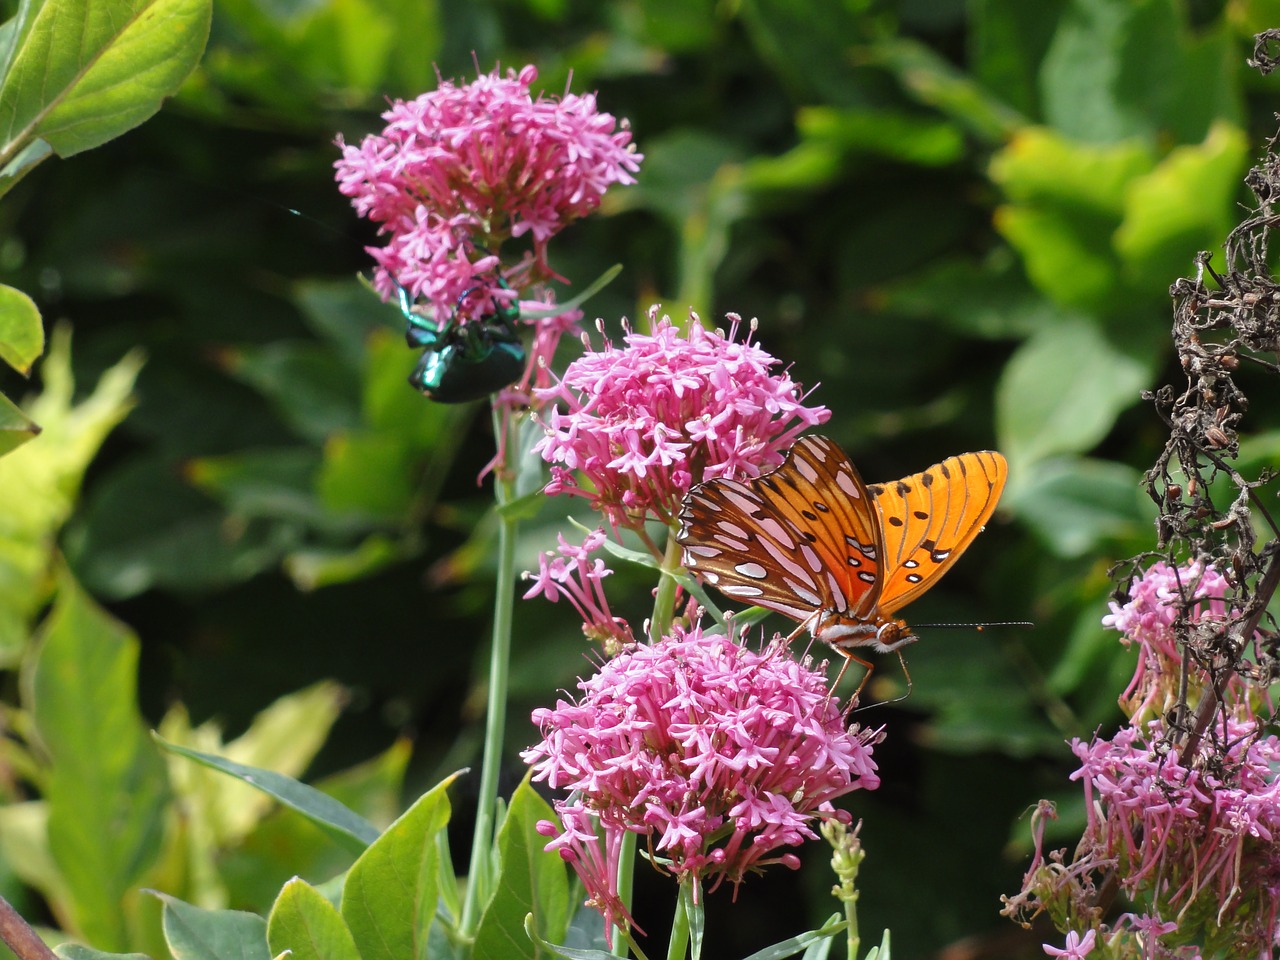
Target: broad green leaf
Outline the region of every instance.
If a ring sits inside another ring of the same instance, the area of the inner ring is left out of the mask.
[[[74,567],[93,593],[114,598],[129,598],[157,586],[190,591],[236,584],[277,566],[288,550],[294,548],[301,536],[296,527],[282,521],[274,524],[231,523],[215,502],[184,480],[168,457],[158,454],[140,456],[114,471],[96,485],[83,513],[84,521],[68,552]]]
[[[39,443],[24,445],[0,459],[0,571],[0,665],[14,663],[22,637],[27,637],[29,620],[47,600],[50,586],[48,576],[50,545],[75,506],[81,479],[107,433],[132,409],[131,391],[141,364],[141,355],[133,352],[102,374],[92,394],[73,406],[75,387],[71,374],[69,328],[55,328],[48,352],[40,363],[44,392],[26,403],[25,414],[44,428]]]
[[[1064,318],[1060,323],[1042,330],[1020,346],[1008,363],[997,387],[997,433],[1001,449],[1009,459],[1013,484],[1021,484],[1031,465],[1054,454],[1086,452],[1106,436],[1120,413],[1138,401],[1141,390],[1149,384],[1155,357],[1137,358],[1117,350],[1092,323],[1082,319]]]
[[[959,128],[953,123],[912,113],[857,109],[838,110],[824,107],[809,107],[801,110],[797,117],[797,129],[807,142],[829,145],[836,155],[867,153],[886,157],[921,166],[945,166],[958,162],[964,155],[964,138]]]
[[[293,960],[362,960],[352,936],[337,908],[312,886],[296,877],[285,884],[268,917],[267,936],[271,954],[278,956],[288,951]]]
[[[542,958],[548,956],[525,932],[525,916],[532,914],[534,927],[540,939],[552,942],[562,942],[572,917],[565,863],[557,854],[545,852],[547,838],[538,833],[536,827],[539,821],[554,820],[554,810],[534,791],[527,776],[514,793],[497,839],[500,865],[495,894],[486,907],[477,930],[473,956],[478,960],[503,960],[507,958]]]
[[[1188,273],[1196,251],[1218,249],[1238,217],[1236,201],[1241,191],[1241,180],[1248,165],[1249,145],[1243,130],[1218,122],[1202,144],[1180,147],[1170,152],[1153,171],[1132,181],[1126,199],[1124,221],[1115,234],[1115,249],[1124,259],[1130,284],[1163,291],[1173,277]]]
[[[1012,255],[1006,248],[994,254],[987,263],[980,264],[964,257],[932,262],[924,271],[885,288],[882,292],[884,307],[889,312],[942,324],[950,331],[970,337],[995,339],[1024,338],[1059,319],[1060,310],[1029,286],[1021,272],[1015,268]]]
[[[436,914],[440,880],[438,835],[447,825],[451,812],[446,790],[455,777],[450,777],[422,796],[373,843],[349,870],[343,892],[341,912],[353,936],[362,960],[426,960],[430,929]]]
[[[71,903],[71,893],[66,879],[58,867],[49,848],[48,822],[49,806],[44,799],[0,805],[0,857],[24,883],[39,891],[49,903],[66,904]]]
[[[152,960],[147,955],[139,953],[111,953],[73,942],[67,942],[57,945],[54,949],[54,953],[66,960]]]
[[[255,787],[305,816],[343,847],[354,852],[362,851],[379,836],[377,828],[332,798],[311,787],[285,775],[233,762],[224,758],[172,744],[156,735],[156,740],[166,749],[236,778]]]
[[[39,435],[41,428],[5,397],[0,396],[0,456],[4,456],[23,444]]]
[[[250,833],[234,846],[202,850],[199,855],[207,858],[211,876],[206,886],[198,889],[192,882],[185,895],[198,902],[270,905],[279,894],[283,878],[294,876],[331,879],[316,884],[318,892],[336,906],[341,900],[341,885],[354,858],[347,850],[335,844],[310,821],[278,806],[257,824]],[[409,741],[402,741],[369,762],[315,782],[316,787],[377,824],[389,824],[403,809],[402,795],[404,766],[411,751]],[[231,783],[231,779],[180,760],[187,767]],[[193,850],[189,862],[204,869]],[[193,827],[199,824],[198,813],[189,818]],[[199,898],[216,894],[226,900]]]
[[[406,512],[416,493],[412,469],[416,456],[398,436],[357,431],[335,431],[324,444],[324,459],[316,481],[317,493],[325,508],[339,514],[363,518],[369,521],[396,521]]]
[[[40,313],[31,298],[21,291],[6,285],[0,285],[0,358],[11,367],[24,375],[29,373],[32,365],[44,350],[44,334]]]
[[[996,211],[995,225],[1023,258],[1031,282],[1061,305],[1098,309],[1110,307],[1122,280],[1112,245],[1114,233],[1121,223],[1130,182],[1154,168],[1155,161],[1150,147],[1135,140],[1104,147],[1074,143],[1044,128],[1027,128],[1018,132],[990,164],[990,176],[1010,201]]]
[[[64,158],[101,144],[140,124],[158,110],[164,98],[173,94],[198,61],[208,35],[211,15],[210,0],[46,0],[22,8],[9,68],[0,87],[0,135],[5,159],[34,138],[41,138]]]
[[[351,550],[323,550],[315,549],[294,551],[285,558],[284,565],[285,570],[298,589],[307,591],[364,578],[405,558],[408,552],[404,540],[394,540],[378,533],[365,538]]]
[[[287,777],[299,777],[322,748],[348,697],[336,683],[323,682],[279,698],[255,716],[246,731],[236,739],[224,744],[221,729],[212,721],[192,729],[182,708],[169,711],[158,731],[165,742],[221,757],[233,763],[268,770]],[[222,849],[239,843],[274,806],[273,798],[263,790],[214,769],[170,756],[170,777],[193,822],[209,832],[211,843]]]
[[[325,345],[306,342],[277,341],[264,346],[243,347],[226,357],[230,372],[265,395],[295,431],[304,438],[322,442],[334,431],[355,429],[362,425],[357,403],[360,387],[358,375],[348,367]]]
[[[163,927],[166,940],[175,960],[273,960],[267,941],[267,923],[263,918],[253,913],[231,910],[209,910],[200,908],[163,893],[154,893],[164,904]]]
[[[1117,632],[1102,626],[1102,617],[1109,612],[1107,602],[1115,587],[1113,583],[1104,580],[1078,606],[1079,612],[1063,639],[1060,653],[1044,684],[1055,696],[1064,697],[1081,692],[1096,692],[1104,702],[1105,713],[1102,718],[1083,716],[1082,720],[1090,729],[1101,719],[1109,720],[1116,714],[1116,693],[1124,688],[1127,677],[1121,678],[1118,685],[1101,682],[1100,674],[1106,672],[1111,663],[1118,660],[1127,661],[1127,669],[1132,673],[1133,661],[1122,649]],[[1082,685],[1087,685],[1086,691],[1081,691]]]
[[[938,52],[911,38],[893,37],[877,43],[867,52],[867,56],[890,71],[916,99],[946,116],[986,143],[994,144],[1002,141],[1027,122],[1025,118]]]
[[[1137,136],[1153,142],[1172,133],[1177,142],[1199,142],[1216,117],[1238,121],[1242,114],[1239,85],[1231,64],[1234,42],[1226,21],[1193,26],[1185,21],[1187,7],[1172,0],[1136,0],[1119,4],[1109,0],[1072,0],[1044,58],[1040,78],[1046,121],[1073,138],[1097,143],[1112,142]]]
[[[1138,471],[1126,465],[1109,461],[1077,458],[1062,458],[1036,464],[1011,492],[1004,505],[1030,526],[1056,555],[1069,558],[1081,556],[1097,548],[1102,540],[1135,539],[1151,533],[1155,512],[1151,500],[1140,489],[1141,476]]]
[[[320,463],[318,452],[313,447],[300,446],[272,449],[260,449],[219,456],[203,457],[187,462],[184,478],[203,492],[222,501],[229,512],[241,518],[281,518],[319,524],[324,521],[324,514],[313,493],[314,477]]]
[[[101,949],[122,950],[131,945],[123,896],[158,855],[168,792],[163,761],[149,740],[136,706],[137,638],[95,606],[68,575],[60,579],[56,604],[46,623],[27,681],[37,733],[51,759],[46,794],[49,805],[49,844],[70,892],[79,930]]]

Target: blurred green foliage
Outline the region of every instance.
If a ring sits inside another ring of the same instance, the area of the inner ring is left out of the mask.
[[[1168,344],[1168,285],[1238,220],[1244,170],[1273,128],[1280,87],[1245,67],[1253,31],[1280,23],[1280,3],[1155,0],[948,0],[944,2],[607,0],[221,0],[203,61],[154,118],[122,138],[50,132],[58,156],[6,182],[0,240],[5,295],[0,357],[22,370],[38,355],[31,310],[72,329],[36,367],[36,383],[2,379],[0,393],[36,396],[21,415],[0,405],[0,454],[35,420],[46,434],[0,461],[0,657],[36,678],[33,704],[8,685],[10,708],[39,725],[77,721],[40,696],[70,617],[88,617],[112,644],[113,695],[131,702],[135,660],[142,717],[122,717],[114,748],[132,760],[138,817],[180,786],[139,732],[177,710],[250,737],[256,714],[279,697],[332,677],[347,695],[304,719],[308,746],[289,764],[258,755],[255,763],[300,774],[337,720],[311,771],[322,776],[415,740],[404,802],[473,760],[480,745],[493,531],[478,474],[493,452],[483,411],[431,405],[403,383],[416,357],[402,346],[400,316],[358,284],[373,237],[333,188],[334,136],[353,142],[375,127],[386,97],[413,97],[444,77],[534,62],[545,92],[598,90],[601,108],[629,120],[645,159],[638,186],[610,194],[603,215],[574,226],[553,247],[553,266],[581,288],[618,261],[625,272],[586,308],[613,333],[657,299],[674,315],[759,317],[759,340],[835,411],[829,428],[872,482],[909,474],[951,454],[994,445],[1009,457],[1012,477],[998,518],[940,586],[910,609],[912,623],[1034,619],[1036,630],[922,631],[910,654],[911,698],[864,715],[886,725],[881,790],[854,802],[868,856],[861,875],[863,929],[892,928],[898,956],[923,956],[964,935],[1004,935],[997,895],[1016,889],[1026,837],[1018,818],[1040,795],[1071,798],[1065,740],[1112,722],[1131,662],[1101,627],[1112,562],[1151,547],[1153,509],[1137,488],[1162,434],[1138,393],[1176,377]],[[267,909],[292,871],[320,884],[337,862],[318,837],[258,808],[249,820],[176,848],[140,831],[119,833],[100,896],[129,895],[145,862],[164,865],[178,848],[201,851],[169,889],[209,908]],[[98,927],[58,866],[80,856],[55,829],[66,794],[40,755],[12,748],[0,792],[27,827],[2,830],[0,892],[40,891],[59,925],[96,936],[102,949],[154,949],[145,935]],[[739,956],[828,916],[830,877],[816,852],[800,876],[767,876],[709,898],[708,940]],[[510,784],[522,775],[514,753],[535,735],[521,720],[590,666],[572,611],[533,600],[518,607]],[[551,503],[523,524],[520,557],[531,568],[576,504]],[[1255,460],[1274,463],[1280,404],[1252,407]],[[636,623],[645,615],[647,576],[622,569],[611,584]],[[661,930],[669,892],[642,877],[640,925]],[[52,760],[92,749],[88,728],[44,741]],[[376,808],[400,783],[381,766],[364,796]],[[872,685],[886,699],[902,692],[903,679],[886,663]],[[454,785],[454,820],[466,820],[467,778]],[[298,888],[289,910],[324,910]]]

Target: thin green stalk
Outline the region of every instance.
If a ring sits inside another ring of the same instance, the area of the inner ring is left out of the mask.
[[[657,586],[653,611],[650,621],[650,641],[655,642],[668,633],[675,613],[674,607],[677,583],[671,574],[680,569],[682,549],[673,534],[669,532],[664,556],[661,567],[662,573]]]
[[[460,927],[461,936],[468,941],[473,937],[480,918],[480,910],[492,889],[491,858],[505,727],[515,583],[516,520],[503,515],[501,507],[512,498],[511,482],[504,478],[501,467],[495,473],[495,495],[498,508],[499,546],[492,642],[488,684],[487,713],[477,812],[470,858],[467,887]]]
[[[687,955],[690,931],[690,920],[687,910],[687,905],[683,887],[681,887],[681,894],[677,899],[675,914],[673,918],[671,932],[667,954],[667,960],[683,960]]]
[[[638,835],[628,831],[624,834],[620,847],[618,861],[617,886],[619,898],[629,912],[632,904]],[[614,956],[625,957],[627,953],[627,943],[621,938],[615,938],[612,949]]]

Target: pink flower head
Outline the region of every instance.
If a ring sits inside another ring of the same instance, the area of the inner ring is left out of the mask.
[[[1063,948],[1059,949],[1044,943],[1043,948],[1046,955],[1053,957],[1067,958],[1067,960],[1083,960],[1093,949],[1096,937],[1096,930],[1090,929],[1082,937],[1075,931],[1068,931]]]
[[[612,616],[603,588],[603,579],[612,573],[599,558],[592,560],[589,555],[602,546],[606,539],[605,531],[598,529],[587,536],[581,547],[571,544],[562,535],[558,535],[559,545],[558,551],[540,554],[538,574],[525,573],[525,578],[534,580],[534,584],[523,596],[528,599],[541,594],[554,603],[563,595],[572,604],[584,621],[583,632],[591,640],[604,643],[606,656],[612,656],[634,641],[631,629],[624,619]]]
[[[501,276],[514,290],[554,276],[546,261],[547,242],[571,222],[595,210],[609,185],[632,183],[642,157],[633,150],[630,132],[611,115],[597,109],[594,95],[532,98],[530,87],[538,76],[534,66],[501,75],[497,69],[461,86],[442,79],[437,89],[408,102],[396,99],[382,118],[388,122],[382,133],[366,136],[357,148],[337,139],[343,155],[335,164],[340,191],[389,238],[386,247],[369,250],[379,264],[374,283],[385,299],[395,295],[398,286],[432,303],[437,323],[444,324],[465,292],[478,287],[493,292],[500,246],[509,238],[527,238],[532,249],[520,267]]]
[[[1230,613],[1225,598],[1230,590],[1227,580],[1211,565],[1203,568],[1196,562],[1175,568],[1158,561],[1129,584],[1130,600],[1124,604],[1110,603],[1111,613],[1102,618],[1103,625],[1121,631],[1125,644],[1136,644],[1140,650],[1134,677],[1120,700],[1136,721],[1144,720],[1153,713],[1162,713],[1176,701],[1182,655],[1174,628],[1175,621],[1183,612],[1191,623],[1210,618],[1224,622]]]
[[[1182,943],[1198,934],[1210,939],[1219,932],[1229,934],[1233,955],[1264,955],[1276,938],[1280,891],[1280,738],[1262,735],[1258,724],[1226,718],[1214,723],[1218,743],[1201,742],[1201,755],[1191,762],[1153,746],[1163,742],[1167,731],[1160,720],[1151,722],[1144,732],[1133,725],[1120,730],[1112,740],[1074,741],[1072,747],[1082,765],[1072,777],[1083,782],[1089,821],[1073,871],[1114,871],[1129,899],[1150,905],[1153,915],[1145,918],[1145,933],[1159,937],[1159,915],[1178,918]]]
[[[804,406],[807,394],[784,372],[772,372],[779,362],[751,341],[754,323],[742,341],[737,339],[741,318],[729,313],[729,334],[706,330],[692,314],[687,335],[651,307],[651,335],[627,330],[621,349],[610,343],[571,362],[558,386],[534,392],[541,401],[556,403],[546,420],[547,436],[534,448],[553,466],[547,492],[589,496],[613,526],[639,527],[647,517],[670,523],[693,484],[716,477],[754,477],[781,464],[785,451],[804,430],[829,419],[828,408]],[[588,482],[580,487],[578,473]]]
[[[581,697],[532,714],[544,739],[522,755],[537,779],[571,794],[554,805],[562,825],[547,849],[556,850],[577,869],[591,899],[612,926],[625,917],[612,884],[621,837],[628,831],[644,836],[657,859],[682,881],[692,877],[713,887],[726,879],[735,884],[770,863],[798,866],[795,855],[779,851],[815,837],[812,821],[824,817],[848,818],[830,803],[847,792],[879,786],[871,751],[881,732],[850,732],[821,672],[791,659],[778,641],[757,654],[722,636],[704,636],[696,625],[650,645],[640,643],[603,664],[595,676],[579,682]]]

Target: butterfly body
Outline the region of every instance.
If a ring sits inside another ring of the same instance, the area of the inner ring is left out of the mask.
[[[677,541],[683,546],[685,565],[724,594],[780,612],[798,622],[799,627],[854,660],[857,647],[883,653],[893,652],[918,639],[896,612],[931,587],[970,544],[994,510],[1008,473],[1004,458],[991,450],[959,455],[897,482],[867,486],[840,447],[827,437],[809,436],[796,442],[779,468],[752,481],[712,480],[693,488],[683,504]]]

